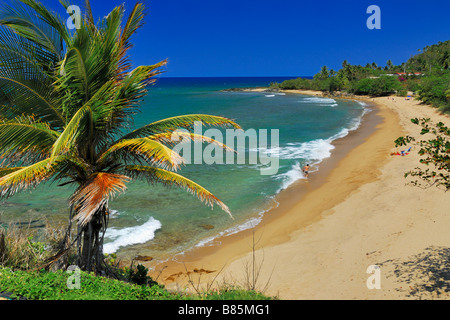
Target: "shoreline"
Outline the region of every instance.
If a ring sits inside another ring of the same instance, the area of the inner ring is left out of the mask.
[[[230,259],[234,259],[244,255],[249,252],[249,247],[241,245],[253,236],[254,232],[264,233],[267,224],[271,224],[280,219],[313,191],[318,189],[327,181],[330,174],[347,155],[352,149],[361,144],[376,131],[376,127],[382,123],[382,117],[378,106],[367,98],[355,99],[344,97],[336,97],[340,99],[365,102],[371,111],[364,115],[358,128],[349,132],[347,136],[337,139],[332,142],[335,148],[331,152],[331,156],[321,161],[318,165],[321,169],[310,174],[310,180],[298,180],[286,189],[282,190],[274,197],[279,206],[268,210],[264,213],[260,222],[253,228],[242,230],[234,234],[218,236],[211,244],[193,248],[161,263],[149,263],[145,265],[155,270],[149,274],[160,278],[165,285],[185,285],[189,274],[193,272],[201,276],[221,269]],[[290,227],[289,231],[285,230],[280,234],[272,232],[262,238],[263,244],[259,242],[258,246],[275,245],[289,240],[288,234],[297,230],[299,226],[295,224]],[[304,227],[320,219],[320,215],[314,214],[307,214],[301,220],[300,227]],[[302,94],[310,96],[323,96],[320,91],[283,90],[282,92],[288,94]],[[263,92],[265,88],[243,89],[247,92]],[[224,250],[234,252],[225,259],[220,258]],[[333,206],[328,202],[329,207]]]
[[[450,221],[446,213],[450,205],[450,199],[442,190],[431,188],[425,190],[407,184],[404,173],[418,166],[420,157],[415,146],[407,157],[392,156],[391,152],[405,149],[394,147],[394,140],[400,136],[409,135],[421,139],[419,127],[411,123],[410,118],[425,117],[450,125],[450,117],[438,113],[436,109],[416,101],[398,97],[366,98],[362,97],[362,101],[375,103],[383,120],[376,125],[376,130],[370,134],[358,145],[347,144],[347,140],[362,133],[368,123],[363,123],[360,128],[341,140],[342,146],[333,150],[335,155],[342,149],[342,157],[325,176],[324,164],[310,182],[323,179],[317,188],[307,188],[301,199],[294,186],[280,193],[280,206],[270,213],[265,213],[265,219],[254,229],[228,237],[218,246],[207,248],[178,257],[178,261],[171,261],[161,265],[156,274],[168,288],[192,288],[193,283],[207,288],[213,280],[218,283],[235,283],[248,287],[252,279],[252,271],[256,271],[257,289],[284,299],[450,299],[450,293],[438,278],[443,276],[440,265],[436,260],[445,263],[450,239],[448,232]],[[381,290],[371,290],[367,287],[368,269],[372,265],[380,266]],[[321,170],[324,175],[321,179],[317,178]]]

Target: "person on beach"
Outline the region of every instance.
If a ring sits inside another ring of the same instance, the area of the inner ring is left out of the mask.
[[[306,177],[308,177],[309,168],[310,168],[308,163],[305,167],[304,165],[303,171]]]

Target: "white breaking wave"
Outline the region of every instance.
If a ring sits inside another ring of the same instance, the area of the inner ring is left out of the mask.
[[[288,187],[298,180],[305,179],[302,169],[302,165],[310,164],[311,168],[310,172],[318,171],[317,165],[325,159],[330,157],[332,150],[336,147],[332,144],[336,140],[345,137],[352,131],[358,129],[361,124],[363,116],[368,112],[370,112],[370,108],[366,108],[367,104],[363,102],[357,102],[364,107],[362,115],[354,120],[347,128],[342,128],[339,132],[327,139],[317,139],[310,141],[298,143],[287,143],[285,146],[264,150],[267,156],[278,157],[281,159],[302,159],[303,163],[301,165],[300,161],[296,161],[287,172],[279,174],[274,178],[282,180],[281,186],[278,192]]]
[[[310,103],[327,104],[336,104],[336,102],[335,100],[330,98],[316,97],[308,97],[298,101],[301,103]]]
[[[157,230],[161,228],[161,222],[151,217],[148,221],[142,225],[120,229],[112,228],[107,229],[105,234],[105,238],[111,239],[113,241],[108,243],[104,244],[104,253],[110,254],[116,252],[119,248],[135,244],[144,243],[153,239]]]
[[[276,175],[276,179],[279,179],[283,181],[280,188],[278,189],[277,193],[287,188],[294,183],[299,180],[306,179],[301,167],[300,162],[296,162],[296,163],[292,165],[291,169],[284,173]]]
[[[278,157],[281,159],[300,159],[317,160],[321,160],[330,156],[331,154],[331,150],[335,148],[331,143],[330,139],[325,140],[323,139],[317,139],[311,141],[299,143],[287,143],[285,146],[268,149],[265,151],[268,156],[274,157]]]

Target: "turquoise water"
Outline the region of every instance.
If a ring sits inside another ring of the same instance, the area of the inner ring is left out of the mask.
[[[168,189],[158,185],[150,185],[140,181],[131,181],[126,192],[109,203],[113,210],[105,242],[105,252],[116,252],[126,254],[148,254],[156,258],[181,252],[197,245],[210,245],[219,234],[230,234],[257,224],[266,210],[277,205],[274,196],[282,189],[300,179],[305,179],[300,168],[307,163],[312,164],[312,171],[318,170],[320,161],[330,156],[333,140],[342,137],[358,127],[362,116],[367,110],[367,106],[358,102],[289,94],[278,94],[243,92],[223,92],[219,90],[234,87],[267,86],[272,82],[282,80],[278,78],[162,78],[151,89],[142,106],[142,112],[135,118],[135,126],[140,126],[156,120],[181,114],[204,113],[228,117],[233,119],[242,126],[243,130],[254,129],[267,129],[269,133],[268,141],[270,145],[270,130],[279,129],[279,147],[273,150],[267,150],[247,148],[246,152],[264,152],[266,156],[279,158],[279,169],[275,175],[261,175],[262,164],[189,164],[177,172],[195,181],[213,193],[231,209],[234,219],[218,207],[209,208],[188,192],[174,188]],[[44,185],[33,191],[14,196],[1,206],[2,220],[48,219],[63,223],[67,222],[67,200],[72,190],[68,187],[58,187],[54,185]]]

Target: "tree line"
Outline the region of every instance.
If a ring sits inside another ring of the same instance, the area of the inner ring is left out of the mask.
[[[333,93],[338,92],[359,95],[382,96],[393,94],[407,96],[409,92],[415,94],[417,98],[425,103],[432,104],[443,112],[450,112],[450,39],[424,48],[405,62],[395,66],[392,61],[388,60],[383,68],[374,62],[364,65],[352,65],[345,59],[342,64],[342,68],[336,71],[325,66],[312,78],[300,78],[286,80],[280,83],[272,83],[271,87],[275,89],[290,90],[294,89],[315,90]]]

